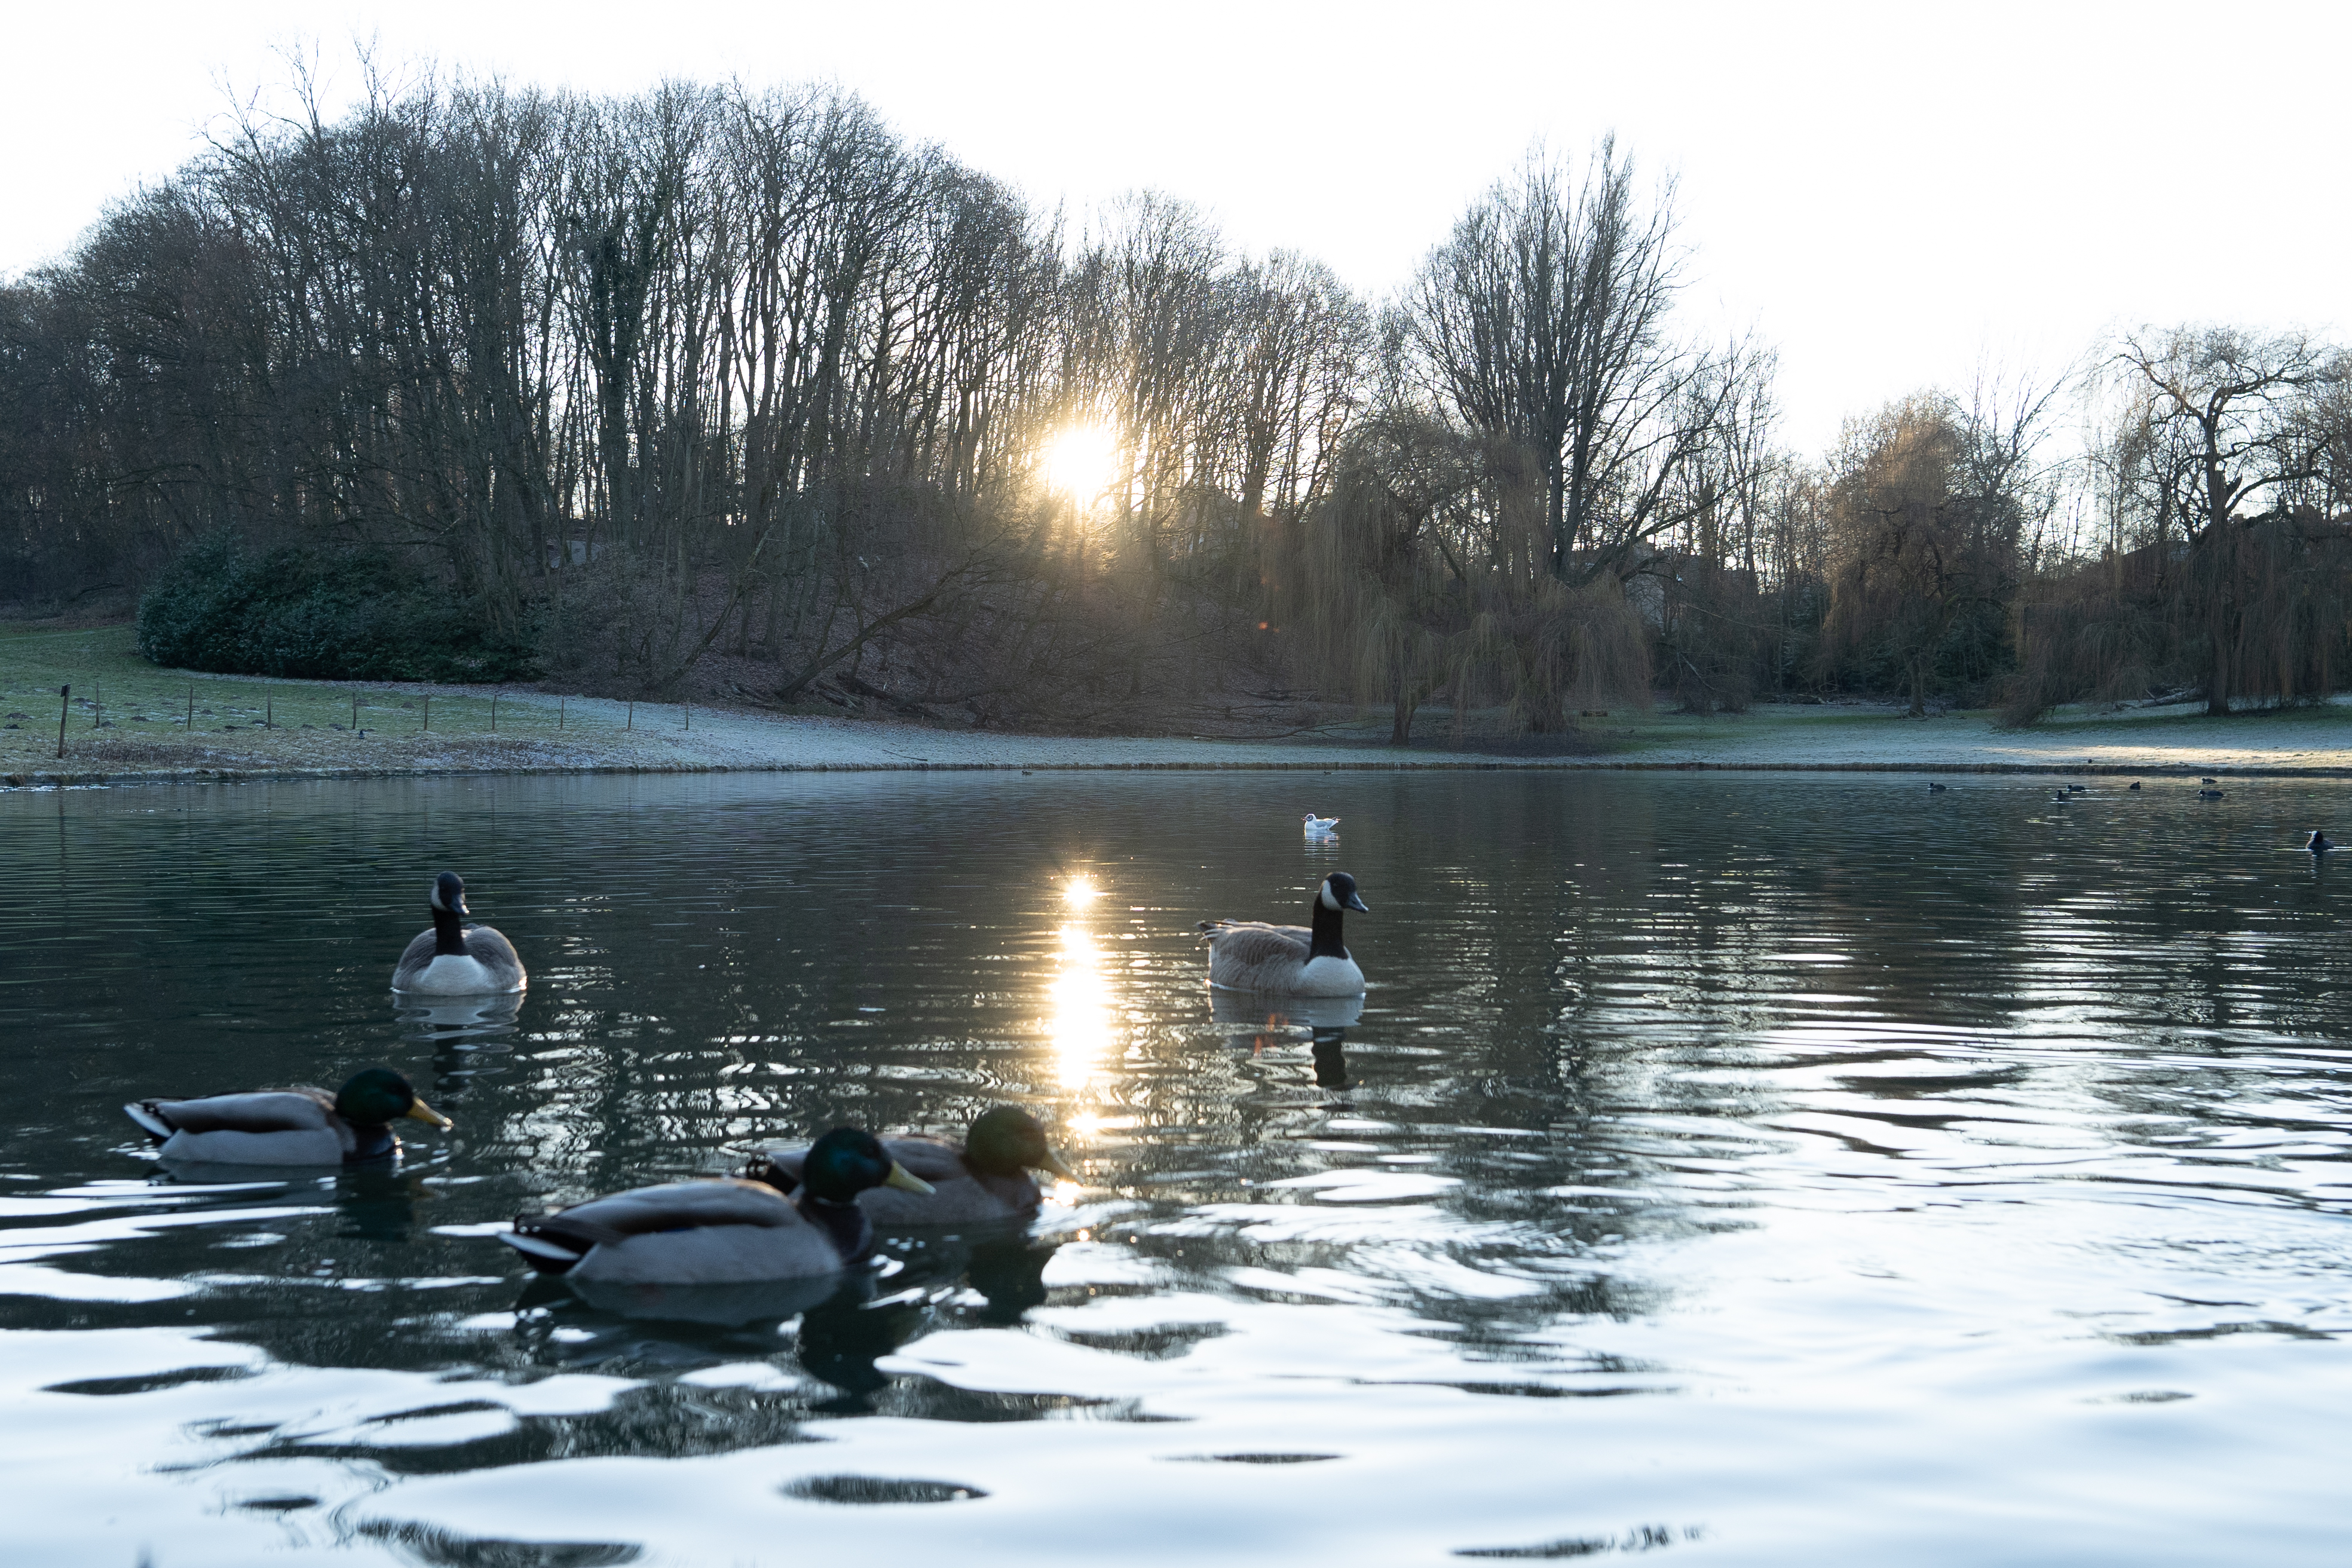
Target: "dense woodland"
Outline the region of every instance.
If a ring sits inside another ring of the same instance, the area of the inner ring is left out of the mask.
[[[1804,457],[1778,444],[1769,347],[1696,332],[1676,310],[1690,268],[1672,190],[1611,143],[1576,159],[1535,155],[1473,200],[1394,298],[1364,300],[1308,257],[1237,254],[1196,206],[1144,193],[1079,222],[892,130],[840,89],[675,86],[625,100],[429,83],[376,89],[345,118],[247,119],[174,178],[116,206],[61,263],[0,286],[0,599],[22,615],[143,596],[142,647],[165,663],[315,675],[530,675],[633,694],[689,689],[751,704],[849,703],[982,724],[1192,728],[1281,724],[1304,699],[1378,704],[1402,742],[1415,726],[1556,732],[1587,709],[1659,697],[1704,710],[1801,693],[1900,693],[1916,711],[1995,701],[2026,722],[2058,702],[2195,692],[2214,710],[2327,694],[2352,665],[2352,361],[2332,344],[2207,324],[2144,330],[2101,347],[2067,378],[1930,390],[1852,418],[1833,451]]]

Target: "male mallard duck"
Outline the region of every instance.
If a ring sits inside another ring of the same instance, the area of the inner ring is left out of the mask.
[[[524,969],[510,942],[494,928],[462,924],[469,913],[464,900],[464,882],[456,873],[444,871],[436,877],[430,900],[433,926],[412,940],[400,958],[391,984],[395,992],[437,995],[476,995],[521,991],[528,984]]]
[[[1030,1170],[1044,1170],[1068,1180],[1079,1179],[1048,1142],[1044,1128],[1028,1113],[1013,1106],[998,1106],[975,1118],[961,1146],[925,1135],[880,1139],[882,1149],[902,1167],[930,1184],[928,1194],[877,1187],[860,1194],[856,1202],[878,1227],[892,1228],[1015,1219],[1034,1212],[1043,1195]],[[801,1181],[808,1148],[788,1148],[769,1152],[746,1174],[788,1192]]]
[[[1311,925],[1306,928],[1228,921],[1201,923],[1210,946],[1209,981],[1212,986],[1258,993],[1318,996],[1350,996],[1365,990],[1364,975],[1342,942],[1343,910],[1369,912],[1349,873],[1337,872],[1324,879],[1311,905]]]
[[[405,1116],[445,1130],[453,1124],[420,1100],[406,1079],[391,1068],[373,1068],[354,1074],[333,1097],[314,1087],[224,1094],[188,1100],[149,1099],[124,1105],[125,1112],[159,1144],[163,1158],[193,1163],[273,1165],[342,1164],[388,1157],[401,1147],[388,1124]]]
[[[521,1215],[499,1239],[524,1255],[536,1270],[592,1281],[695,1285],[803,1278],[832,1273],[866,1254],[871,1240],[871,1223],[856,1200],[860,1193],[886,1185],[928,1194],[931,1188],[893,1160],[869,1133],[841,1127],[822,1136],[806,1152],[799,1194],[788,1198],[773,1184],[750,1179],[702,1179],[667,1184],[593,1199],[551,1214]]]

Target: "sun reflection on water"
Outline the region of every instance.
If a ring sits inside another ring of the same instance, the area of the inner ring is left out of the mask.
[[[1057,931],[1059,945],[1054,979],[1048,984],[1049,1015],[1046,1027],[1054,1047],[1058,1079],[1063,1088],[1075,1091],[1086,1089],[1112,1038],[1111,995],[1105,952],[1087,916],[1104,891],[1092,876],[1082,872],[1067,876],[1062,885],[1063,901],[1071,912]]]
[[[1111,1038],[1110,988],[1105,970],[1104,956],[1094,932],[1082,919],[1073,918],[1059,928],[1055,975],[1046,989],[1050,1009],[1047,1024],[1061,1087],[1075,1091],[1087,1088]]]

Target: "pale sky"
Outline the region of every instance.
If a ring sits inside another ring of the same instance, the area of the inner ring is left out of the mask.
[[[2352,269],[2352,209],[2343,177],[2352,142],[2337,85],[2352,49],[2352,5],[841,5],[411,0],[396,6],[328,0],[37,5],[16,0],[0,95],[0,273],[62,256],[104,205],[193,155],[233,93],[284,103],[282,49],[316,47],[332,95],[346,100],[358,80],[351,41],[373,37],[379,61],[602,92],[630,91],[667,77],[768,83],[830,79],[863,95],[900,128],[1075,214],[1133,187],[1152,186],[1207,207],[1238,247],[1307,251],[1373,298],[1399,286],[1467,201],[1540,142],[1576,156],[1611,129],[1650,171],[1678,174],[1693,329],[1748,329],[1780,348],[1785,439],[1810,455],[1832,441],[1843,417],[1926,385],[1964,386],[1986,361],[2055,374],[2117,327],[2203,319],[2341,333]]]

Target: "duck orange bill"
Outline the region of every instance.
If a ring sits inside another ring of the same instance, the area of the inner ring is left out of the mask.
[[[903,1165],[894,1162],[885,1182],[886,1185],[922,1194],[929,1194],[935,1192],[935,1188],[929,1183],[907,1171]]]
[[[1042,1168],[1065,1180],[1077,1182],[1082,1179],[1066,1163],[1059,1152],[1049,1148],[1042,1163]]]
[[[420,1099],[415,1100],[409,1110],[404,1113],[406,1117],[420,1121],[438,1129],[446,1130],[454,1125],[449,1119],[434,1110]]]

